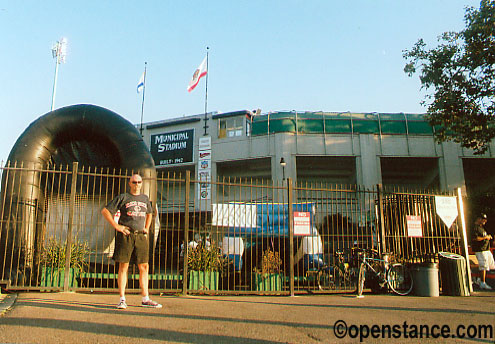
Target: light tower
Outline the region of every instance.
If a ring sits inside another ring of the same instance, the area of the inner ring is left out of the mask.
[[[55,74],[52,94],[51,111],[53,111],[54,107],[56,93],[56,89],[58,74],[58,67],[60,63],[65,63],[65,60],[67,52],[67,40],[66,38],[62,38],[61,40],[56,42],[52,48],[52,55],[55,60]]]

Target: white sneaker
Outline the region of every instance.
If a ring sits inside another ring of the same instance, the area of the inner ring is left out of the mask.
[[[117,309],[126,309],[127,307],[127,305],[125,301],[120,301],[118,305],[117,304]]]
[[[473,280],[473,284],[478,285],[476,286],[480,286],[481,281],[482,280],[478,277]]]
[[[162,305],[149,299],[149,300],[141,302],[143,307],[158,308],[162,308]]]
[[[480,284],[480,288],[483,289],[488,290],[492,290],[492,287],[490,286],[485,282],[481,282]]]

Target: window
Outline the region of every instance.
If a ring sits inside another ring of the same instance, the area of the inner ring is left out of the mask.
[[[221,119],[219,121],[219,138],[229,137],[233,137],[242,136],[243,126],[243,118],[245,117],[229,117],[231,118],[227,118]]]

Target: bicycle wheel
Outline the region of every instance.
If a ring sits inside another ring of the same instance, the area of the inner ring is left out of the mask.
[[[332,277],[333,277],[331,273],[330,274],[330,269],[323,269],[319,271],[318,276],[318,287],[320,291],[323,290],[330,290],[333,283]]]
[[[405,295],[409,294],[412,290],[413,286],[413,282],[412,275],[410,271],[406,266],[399,263],[391,265],[387,273],[387,282],[391,290],[395,293],[399,295]]]
[[[366,267],[364,263],[361,263],[360,267],[359,268],[357,286],[357,296],[362,296],[362,295],[364,288],[365,279]]]
[[[346,287],[351,290],[355,292],[357,291],[358,281],[359,271],[359,267],[352,267],[348,269],[347,273],[347,277],[346,279],[347,283]]]

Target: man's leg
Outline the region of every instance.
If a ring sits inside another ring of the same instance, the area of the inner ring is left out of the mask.
[[[148,283],[149,279],[148,275],[149,269],[149,264],[147,263],[140,263],[142,264],[138,264],[139,272],[139,281],[141,290],[142,300],[142,306],[147,307],[156,308],[160,308],[163,306],[162,305],[156,302],[151,300],[149,297]]]
[[[118,281],[118,288],[120,296],[121,299],[125,297],[125,291],[128,278],[128,271],[129,263],[127,263],[119,262]]]
[[[142,264],[138,264],[139,272],[139,282],[141,291],[141,295],[144,297],[148,296],[148,279],[149,264],[147,263],[140,263]]]

